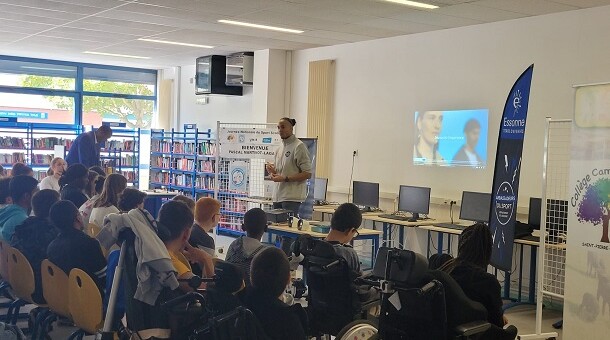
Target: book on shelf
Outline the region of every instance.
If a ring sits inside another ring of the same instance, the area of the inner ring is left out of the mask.
[[[32,156],[31,163],[34,165],[50,165],[52,160],[54,157],[53,155],[45,154],[33,154]]]
[[[105,145],[105,149],[110,150],[115,149],[119,149],[126,152],[137,151],[137,143],[133,140],[122,140],[124,141],[116,140],[108,140]]]
[[[60,138],[56,137],[42,137],[40,138],[33,138],[32,145],[33,149],[39,149],[52,151],[56,145],[62,145],[69,149],[73,142],[73,139]]]
[[[19,152],[13,152],[15,153],[0,154],[0,163],[3,164],[10,164],[19,163],[17,162],[25,163],[26,161],[25,153]]]
[[[25,146],[24,139],[19,137],[0,137],[0,148],[24,148]]]
[[[201,172],[208,172],[212,173],[215,172],[215,161],[211,160],[200,160],[202,161],[198,161],[198,171]]]
[[[170,153],[171,149],[171,143],[166,141],[152,139],[151,142],[151,151],[153,152],[157,152]]]

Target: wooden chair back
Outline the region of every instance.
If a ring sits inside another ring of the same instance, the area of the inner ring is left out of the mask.
[[[69,279],[67,274],[57,266],[47,259],[44,259],[41,265],[43,295],[49,307],[54,313],[67,318],[71,318],[69,307],[69,301],[68,297],[69,289]]]
[[[87,273],[80,269],[75,268],[70,271],[69,278],[68,289],[69,311],[76,326],[90,334],[95,334],[101,327],[103,322],[102,309],[102,297],[94,281]]]

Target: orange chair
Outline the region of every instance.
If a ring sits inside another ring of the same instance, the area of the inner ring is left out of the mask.
[[[103,327],[103,311],[102,298],[97,286],[91,277],[87,273],[80,269],[75,268],[70,271],[68,282],[68,291],[69,311],[75,324],[80,329],[69,338],[82,337],[85,333],[94,334]]]
[[[8,259],[8,254],[5,250],[9,248],[10,246],[4,241],[0,240],[0,277],[1,277],[3,281],[3,285],[9,285]]]
[[[98,235],[101,230],[101,227],[93,223],[88,223],[87,227],[86,228],[86,233],[90,236],[94,238]]]
[[[5,250],[8,254],[8,260],[9,280],[13,292],[18,299],[11,306],[7,315],[10,315],[11,324],[15,324],[21,307],[27,304],[34,304],[40,307],[46,307],[46,305],[41,304],[37,304],[32,300],[32,295],[35,291],[35,279],[33,270],[27,258],[17,249],[10,247],[7,250],[5,246]],[[33,326],[33,332],[35,332],[41,320],[40,318],[37,318]],[[40,316],[44,316],[46,311],[42,309]]]
[[[40,328],[43,333],[40,338],[45,339],[46,331],[51,323],[57,320],[57,316],[65,317],[71,320],[68,297],[68,287],[69,279],[66,273],[47,259],[44,259],[41,265],[43,295],[52,314],[45,318]]]

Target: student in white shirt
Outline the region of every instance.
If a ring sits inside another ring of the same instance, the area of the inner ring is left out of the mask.
[[[105,180],[102,192],[98,198],[94,203],[89,220],[89,223],[93,223],[100,227],[103,227],[104,218],[111,213],[119,213],[119,209],[117,207],[120,196],[127,187],[127,179],[120,174],[110,174]]]
[[[53,174],[46,177],[39,183],[39,190],[47,189],[51,189],[60,192],[59,179],[65,170],[67,166],[67,164],[64,159],[59,157],[55,157],[51,162],[50,166],[51,165],[50,169],[52,170]]]

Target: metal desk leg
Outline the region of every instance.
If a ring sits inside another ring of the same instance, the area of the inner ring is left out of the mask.
[[[404,237],[405,227],[401,226],[397,226],[399,229],[399,236],[398,247],[396,248],[403,249],[404,249]]]
[[[373,268],[376,260],[376,256],[378,252],[379,248],[379,237],[378,235],[372,239],[373,243],[373,247],[372,262],[372,266]]]
[[[431,232],[429,229],[427,232],[427,248],[426,257],[429,258],[430,256],[430,244]]]
[[[520,245],[519,271],[518,282],[518,296],[517,301],[520,302],[522,297],[522,283],[523,263],[523,245]]]
[[[531,246],[530,259],[530,266],[528,296],[528,302],[532,304],[536,304],[536,278],[537,250],[537,246]]]
[[[442,255],[443,249],[444,233],[440,232],[438,232],[438,247],[437,252],[440,256],[441,253]]]
[[[387,247],[388,245],[388,223],[384,222],[382,223],[383,227],[383,245]]]

